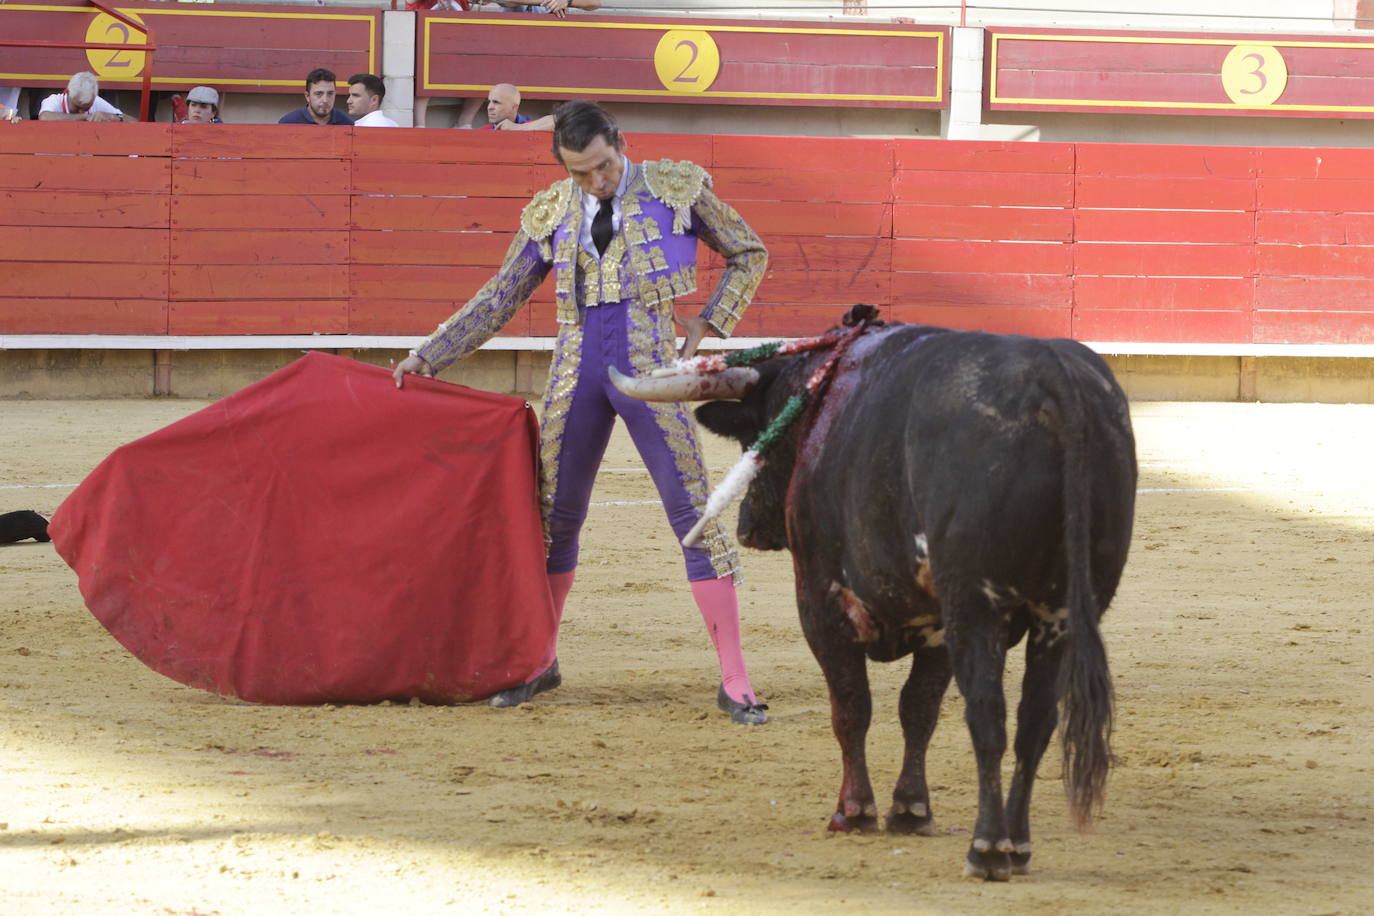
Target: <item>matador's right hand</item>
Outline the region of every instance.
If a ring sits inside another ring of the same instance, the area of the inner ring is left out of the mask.
[[[417,374],[431,379],[434,375],[433,369],[427,361],[418,355],[411,355],[397,365],[392,361],[393,368],[392,373],[397,388],[403,388],[404,375],[408,373]]]

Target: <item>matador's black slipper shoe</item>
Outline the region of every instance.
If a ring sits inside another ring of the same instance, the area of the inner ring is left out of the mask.
[[[717,704],[719,709],[730,713],[731,721],[738,724],[751,725],[762,725],[769,721],[765,711],[769,708],[766,704],[736,702],[726,693],[723,684],[719,688],[717,699]]]
[[[556,688],[561,685],[561,675],[556,658],[549,668],[529,682],[499,692],[489,697],[488,704],[493,707],[512,707],[528,701],[536,694]]]

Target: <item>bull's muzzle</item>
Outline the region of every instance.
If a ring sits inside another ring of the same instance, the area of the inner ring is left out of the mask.
[[[607,371],[613,384],[622,393],[641,400],[670,402],[683,401],[727,400],[743,398],[759,379],[759,372],[749,367],[736,367],[713,373],[682,372],[660,375],[630,377],[610,366]]]

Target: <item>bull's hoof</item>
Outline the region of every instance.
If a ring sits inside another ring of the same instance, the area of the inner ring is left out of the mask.
[[[729,713],[733,723],[748,725],[764,725],[768,720],[766,712],[768,708],[767,704],[737,702],[726,693],[722,683],[718,691],[717,700],[718,709]]]
[[[987,840],[975,839],[969,849],[965,860],[965,876],[992,881],[1008,881],[1012,874],[1012,865],[1009,853],[1011,848],[1010,840],[999,841],[994,849]]]
[[[936,828],[933,816],[925,804],[918,802],[907,803],[895,802],[887,815],[885,828],[887,832],[894,834],[909,835],[932,836],[936,835]]]
[[[488,701],[489,706],[500,708],[512,707],[528,701],[536,694],[561,686],[561,675],[556,658],[551,666],[531,681],[499,692],[491,696]]]
[[[876,807],[871,806],[861,813],[847,814],[838,810],[831,818],[828,825],[828,831],[848,833],[852,832],[869,833],[878,832],[879,828]]]
[[[1030,874],[1029,862],[1031,857],[1031,842],[1015,843],[1014,849],[1010,856],[1013,875],[1022,876]]]

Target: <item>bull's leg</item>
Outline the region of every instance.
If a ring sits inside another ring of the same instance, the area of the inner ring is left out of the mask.
[[[939,584],[944,610],[946,643],[954,676],[965,701],[965,719],[970,732],[978,770],[979,810],[972,841],[966,857],[966,874],[991,880],[1008,880],[1011,873],[1010,853],[1013,849],[1006,823],[1000,769],[1006,746],[1003,670],[1005,660],[1007,624],[1001,610],[976,591],[960,587],[957,581],[948,586]]]
[[[1038,619],[1031,629],[1026,651],[1026,661],[1014,748],[1016,764],[1008,796],[1007,818],[1014,847],[1011,857],[1013,874],[1028,874],[1031,852],[1029,810],[1037,770],[1057,723],[1057,684],[1064,648],[1062,640],[1056,640],[1057,630]]]
[[[893,804],[888,814],[886,828],[889,832],[933,836],[935,829],[925,770],[926,751],[937,723],[940,706],[951,676],[948,654],[943,647],[917,649],[913,654],[912,669],[900,696],[900,715],[905,741],[905,753],[902,769],[893,794]]]
[[[812,605],[801,604],[800,613],[804,633],[825,677],[830,694],[832,727],[841,750],[843,773],[837,808],[828,825],[831,831],[874,831],[878,829],[877,808],[866,764],[866,737],[871,717],[871,701],[865,656],[851,634],[839,627],[840,616],[825,599],[816,599]],[[799,602],[806,601],[799,590]]]

